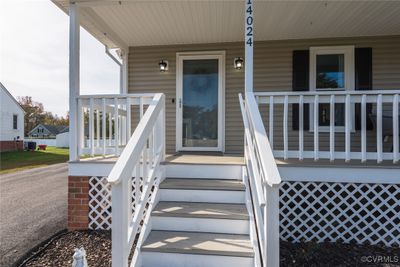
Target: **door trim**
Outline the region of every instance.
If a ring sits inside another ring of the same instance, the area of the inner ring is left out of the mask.
[[[216,151],[225,152],[225,51],[202,51],[200,52],[180,52],[176,53],[176,123],[176,151]],[[219,86],[218,99],[218,147],[183,147],[182,132],[182,108],[179,107],[179,102],[182,97],[182,77],[182,66],[183,60],[187,60],[190,59],[218,59],[219,75],[219,81],[218,88]]]

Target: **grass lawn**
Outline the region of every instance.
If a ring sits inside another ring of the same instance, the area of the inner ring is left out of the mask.
[[[45,151],[41,150],[31,151],[4,152],[0,153],[0,174],[2,174],[38,167],[45,166],[53,164],[60,163],[68,161],[69,157],[69,149],[65,148],[61,148],[51,147],[48,146]]]

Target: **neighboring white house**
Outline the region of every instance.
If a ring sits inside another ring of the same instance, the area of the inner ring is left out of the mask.
[[[0,140],[1,146],[0,151],[9,150],[14,150],[16,147],[14,141],[18,140],[22,140],[24,136],[24,111],[16,100],[5,87],[1,82],[0,84],[0,102],[1,100],[0,109]]]

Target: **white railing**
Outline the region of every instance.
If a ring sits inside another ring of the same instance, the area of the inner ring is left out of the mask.
[[[261,110],[268,114],[264,118],[268,127],[268,135],[274,155],[285,159],[292,158],[304,159],[309,158],[316,160],[321,159],[328,159],[332,161],[338,159],[350,160],[357,159],[362,161],[373,160],[380,162],[384,160],[391,160],[396,164],[399,160],[399,99],[400,90],[374,90],[376,91],[294,92],[260,92],[254,93]],[[292,131],[290,125],[294,120],[290,111],[293,107],[293,103],[297,105],[298,115],[298,129]],[[367,122],[371,123],[373,129],[367,130]],[[309,121],[309,128],[305,129],[305,120]],[[356,118],[360,128],[356,129]],[[321,119],[325,121],[325,125],[321,126]],[[322,103],[326,108],[320,108]],[[341,117],[335,118],[341,112]],[[305,116],[307,108],[309,114]]]
[[[263,267],[279,266],[279,186],[281,179],[265,130],[253,93],[247,92],[245,100],[241,99],[243,95],[239,94],[239,99],[245,130],[245,143],[244,150],[247,178],[250,184],[252,203],[254,211],[258,242],[261,253],[261,261]]]
[[[164,160],[165,156],[165,98],[163,94],[156,94],[148,104],[149,105],[146,111],[113,168],[108,178],[108,182],[111,184],[112,206],[112,267],[124,267],[128,266],[128,258],[135,240],[137,234],[144,235],[145,229],[140,230],[143,224],[143,229],[146,224],[144,220],[149,217],[148,211],[152,209],[148,206],[154,198],[158,190],[158,186],[164,175],[160,167],[160,162]],[[141,237],[135,247],[140,248],[142,239]],[[134,182],[134,192],[132,192],[132,182]]]
[[[154,94],[122,94],[118,95],[83,95],[78,97],[78,139],[78,156],[87,155],[103,155],[119,155],[124,148],[128,141],[134,128],[130,123],[134,120],[139,121],[143,116],[145,108],[152,100]]]

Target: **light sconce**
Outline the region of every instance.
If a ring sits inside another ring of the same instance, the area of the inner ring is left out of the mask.
[[[162,59],[159,63],[159,66],[160,72],[164,72],[168,70],[168,61]]]
[[[238,57],[234,59],[234,68],[238,70],[242,69],[244,65],[244,60],[242,59],[244,58]]]

